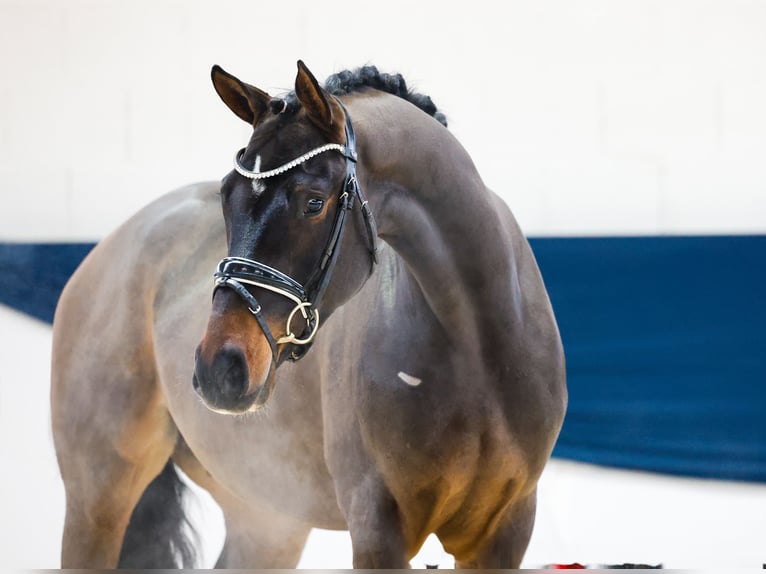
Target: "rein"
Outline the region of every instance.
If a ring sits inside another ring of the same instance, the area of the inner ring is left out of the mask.
[[[338,101],[345,114],[346,145],[336,144],[325,144],[306,153],[277,168],[262,172],[248,170],[239,162],[246,149],[239,150],[234,159],[234,170],[247,179],[258,180],[273,177],[300,165],[315,156],[328,151],[337,151],[346,158],[346,176],[340,192],[338,207],[329,239],[322,253],[319,263],[305,286],[284,273],[257,261],[241,257],[227,257],[221,260],[214,275],[215,283],[213,294],[221,287],[230,288],[244,300],[264,334],[270,346],[272,354],[272,371],[276,364],[279,344],[291,344],[299,346],[288,357],[292,362],[300,359],[310,347],[318,330],[320,321],[318,307],[328,286],[340,251],[339,247],[345,229],[347,212],[352,209],[355,199],[359,201],[368,236],[372,264],[377,263],[377,232],[373,214],[359,185],[356,173],[357,156],[354,130],[348,113],[343,104]],[[288,317],[284,336],[275,339],[262,315],[261,305],[245,285],[249,285],[268,290],[290,299],[295,305]],[[299,337],[294,334],[291,327],[292,319],[300,311],[306,326]]]

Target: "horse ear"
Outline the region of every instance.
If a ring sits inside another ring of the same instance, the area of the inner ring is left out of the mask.
[[[333,129],[333,119],[342,118],[342,113],[337,102],[322,88],[301,59],[297,61],[298,70],[295,85],[295,92],[302,106],[305,110],[310,120],[319,128],[327,133],[333,134],[338,130]]]
[[[267,108],[268,103],[271,98],[267,93],[255,87],[245,83],[225,71],[219,65],[214,65],[211,71],[211,78],[216,91],[223,101],[237,116],[251,125],[255,125],[260,117]]]

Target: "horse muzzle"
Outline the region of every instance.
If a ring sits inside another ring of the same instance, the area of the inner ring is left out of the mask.
[[[271,394],[274,384],[274,371],[270,366],[270,360],[262,361],[264,367],[255,370],[251,368],[244,350],[237,345],[225,344],[215,351],[208,360],[203,341],[197,349],[192,385],[195,391],[208,409],[225,414],[239,414],[256,410],[265,405]]]

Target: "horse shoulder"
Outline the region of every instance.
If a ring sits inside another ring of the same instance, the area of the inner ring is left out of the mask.
[[[189,185],[166,194],[146,206],[115,232],[116,238],[121,244],[125,239],[132,243],[130,254],[134,256],[134,265],[149,265],[155,267],[165,262],[170,265],[174,263],[173,259],[209,247],[208,241],[223,238],[224,226],[220,208],[219,191],[220,185],[214,181]]]
[[[54,320],[51,371],[51,427],[59,468],[66,492],[65,533],[62,542],[62,565],[105,567],[117,565],[123,533],[135,503],[152,479],[163,469],[179,437],[162,390],[155,347],[156,292],[168,273],[169,262],[179,256],[172,243],[196,243],[204,240],[203,226],[211,221],[215,203],[214,185],[201,185],[171,193],[146,206],[98,244],[75,271],[61,295]]]
[[[567,397],[564,350],[554,312],[542,275],[531,247],[509,207],[500,197],[495,195],[494,200],[509,240],[516,274],[513,296],[519,299],[518,306],[520,318],[509,340],[511,352],[505,354],[505,376],[502,381],[501,395],[509,405],[516,405],[521,396],[527,406],[536,405],[521,412],[512,406],[507,410],[510,414],[508,426],[516,431],[513,436],[521,437],[520,447],[529,454],[531,475],[536,476],[546,461],[560,429],[566,409]]]
[[[158,395],[154,326],[156,296],[170,259],[179,256],[171,244],[187,237],[194,243],[194,233],[211,224],[215,193],[213,185],[195,185],[169,193],[143,208],[95,246],[68,281],[59,300],[53,326],[52,369],[52,404],[62,424],[79,411],[91,409],[94,417],[113,417],[103,421],[102,428],[110,428],[115,420],[112,406],[128,401],[145,407],[163,400]],[[186,220],[185,230],[180,222]]]

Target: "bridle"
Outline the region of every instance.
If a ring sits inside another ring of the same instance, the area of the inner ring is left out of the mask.
[[[367,231],[372,264],[377,263],[377,233],[372,211],[360,188],[356,174],[357,157],[354,130],[348,113],[341,102],[337,100],[344,112],[346,145],[334,143],[322,145],[283,165],[268,171],[251,171],[242,166],[240,160],[246,149],[242,149],[235,155],[234,168],[237,173],[249,179],[258,180],[276,176],[297,166],[317,155],[329,151],[339,151],[346,159],[346,176],[340,192],[338,207],[330,236],[317,266],[305,286],[284,273],[257,261],[241,257],[226,257],[220,261],[214,274],[215,282],[213,294],[221,287],[230,288],[244,300],[264,334],[271,348],[273,369],[277,364],[278,345],[291,344],[298,346],[288,357],[292,362],[300,359],[310,347],[319,328],[319,314],[318,307],[329,283],[339,254],[339,248],[346,224],[347,214],[353,207],[354,201],[358,199]],[[265,289],[290,299],[295,305],[288,317],[284,335],[275,340],[262,314],[262,307],[245,285],[249,285]],[[293,334],[291,323],[297,312],[301,313],[306,325],[300,336]]]

